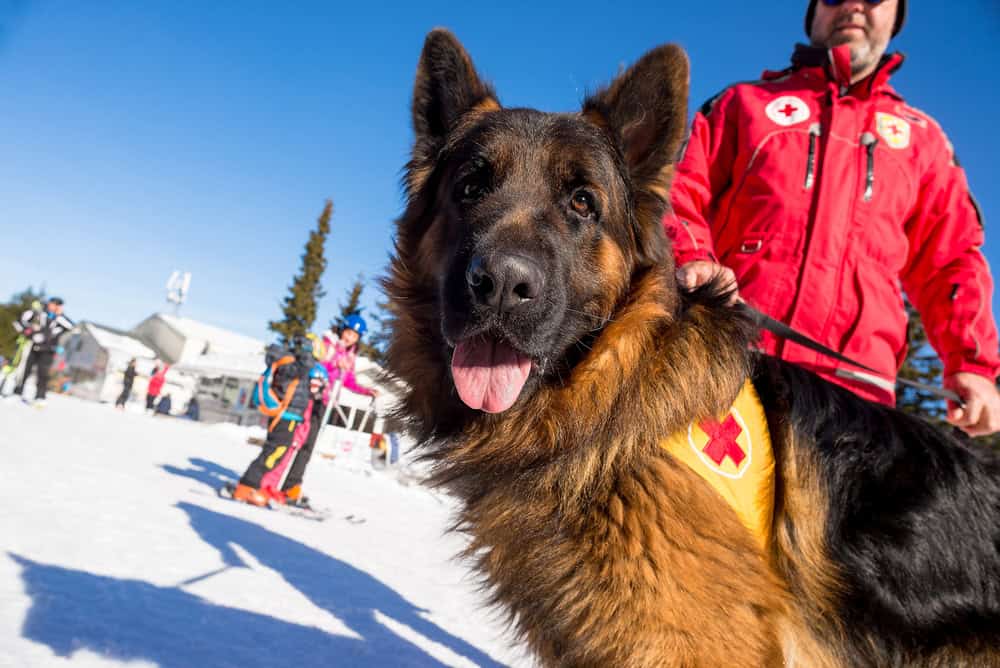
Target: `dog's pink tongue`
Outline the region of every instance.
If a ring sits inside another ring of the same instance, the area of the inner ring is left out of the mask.
[[[453,354],[452,367],[453,378],[460,397],[469,407],[491,413],[499,413],[509,408],[517,399],[525,383],[531,368],[531,362],[528,357],[517,352],[504,342],[479,338],[458,343]]]

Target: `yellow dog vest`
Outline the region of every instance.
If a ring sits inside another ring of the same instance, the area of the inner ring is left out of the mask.
[[[774,500],[774,460],[770,437],[762,404],[751,382],[747,380],[728,413],[720,417],[689,424],[687,430],[673,435],[660,443],[673,456],[686,464],[709,483],[734,510],[762,547],[766,549],[771,537]]]

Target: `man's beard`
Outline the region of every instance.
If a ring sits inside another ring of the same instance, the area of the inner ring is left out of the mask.
[[[856,75],[866,70],[872,63],[875,51],[874,45],[866,38],[862,43],[851,44],[850,49],[850,55],[851,71],[852,75]],[[833,37],[825,44],[814,41],[814,45],[831,48],[851,43],[850,37],[843,35]]]
[[[865,43],[852,46],[850,49],[852,75],[856,75],[868,69],[872,64],[875,51],[872,45],[866,41]]]

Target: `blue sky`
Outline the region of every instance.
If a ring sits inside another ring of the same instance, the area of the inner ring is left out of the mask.
[[[670,41],[684,45],[692,60],[692,108],[732,81],[757,78],[763,68],[783,68],[795,41],[801,41],[805,2],[611,3],[607,2],[417,3],[108,1],[85,3],[0,1],[0,300],[32,284],[66,298],[68,315],[128,329],[153,312],[166,309],[164,284],[173,269],[191,270],[194,280],[182,314],[269,340],[266,321],[275,319],[309,232],[328,197],[336,203],[317,327],[328,323],[359,272],[370,281],[385,269],[394,221],[401,211],[400,171],[410,148],[409,103],[414,70],[425,33],[434,26],[448,26],[464,42],[481,72],[496,85],[503,104],[563,111],[575,109],[584,96],[654,45]],[[904,33],[892,44],[909,58],[893,81],[910,102],[935,116],[951,137],[987,218],[986,254],[993,266],[1000,266],[1000,234],[990,223],[1000,215],[1000,191],[995,187],[1000,153],[1000,9],[994,0],[913,4]],[[363,299],[370,309],[378,289],[370,282]]]

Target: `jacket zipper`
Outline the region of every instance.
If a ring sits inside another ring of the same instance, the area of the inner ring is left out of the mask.
[[[809,128],[809,142],[807,160],[807,166],[804,187],[807,190],[813,187],[815,179],[815,172],[814,174],[816,148],[817,140],[821,133],[821,125],[818,123],[813,123]]]
[[[871,132],[864,132],[861,137],[861,145],[865,147],[867,156],[866,163],[866,176],[863,200],[867,202],[871,200],[873,195],[874,179],[874,157],[875,150],[878,140]]]

